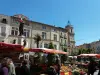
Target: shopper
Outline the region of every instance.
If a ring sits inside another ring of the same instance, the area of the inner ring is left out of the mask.
[[[30,72],[28,67],[27,66],[27,61],[25,59],[22,63],[22,65],[20,69],[20,75],[30,75]]]
[[[97,65],[95,61],[93,60],[91,60],[88,66],[88,75],[93,75],[96,70],[96,65]]]
[[[12,60],[13,59],[8,58],[7,60],[9,69],[9,75],[16,75],[15,70],[15,66]]]
[[[8,75],[8,70],[7,61],[3,59],[3,61],[1,63],[0,71],[0,75]]]

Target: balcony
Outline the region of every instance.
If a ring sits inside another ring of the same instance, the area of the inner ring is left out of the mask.
[[[60,43],[61,46],[67,46],[67,44]]]
[[[75,41],[73,40],[69,41],[72,43],[75,43]]]
[[[60,38],[63,38],[63,35],[60,35]]]
[[[64,44],[64,46],[67,46],[67,44]]]
[[[71,35],[75,35],[75,33],[73,33],[67,32]]]
[[[66,35],[65,37],[64,35],[64,39],[67,39]]]

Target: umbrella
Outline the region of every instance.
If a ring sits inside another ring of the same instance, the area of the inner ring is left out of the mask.
[[[97,54],[96,57],[99,58],[100,58],[100,54]]]
[[[39,52],[48,53],[52,53],[55,54],[53,53],[60,54],[67,54],[69,53],[59,50],[52,49],[44,48],[35,48],[28,50],[31,52]]]
[[[68,54],[68,52],[65,52],[61,50],[55,50],[55,53],[62,54]]]
[[[96,56],[99,54],[81,54],[77,56],[85,56],[83,57],[87,56],[91,57]]]
[[[42,52],[42,49],[40,48],[32,48],[34,49],[29,49],[30,52]]]

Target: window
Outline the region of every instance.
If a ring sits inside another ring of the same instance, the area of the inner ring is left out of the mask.
[[[24,30],[24,35],[25,37],[29,37],[30,31],[31,30],[25,29]]]
[[[71,29],[71,34],[73,31],[73,29]]]
[[[16,23],[20,23],[18,22],[19,18],[15,17],[12,17],[12,22]]]
[[[6,36],[6,32],[5,34],[6,30],[6,27],[1,27],[1,34],[2,36]]]
[[[62,33],[61,31],[61,35],[62,37]]]
[[[1,22],[7,24],[7,20],[3,18]]]
[[[17,36],[18,35],[18,31],[19,31],[17,27],[12,27],[11,34],[12,35],[16,35]]]
[[[65,41],[65,46],[66,44],[66,39]]]
[[[46,29],[46,26],[42,26],[42,29]]]
[[[54,45],[54,48],[57,49],[57,45]]]
[[[52,31],[56,31],[56,29],[52,29]]]
[[[44,44],[44,48],[48,48],[48,44]]]
[[[67,36],[66,35],[65,33],[64,36],[65,40]]]
[[[57,41],[57,36],[58,35],[54,34],[54,41]]]
[[[62,44],[62,40],[61,38],[61,42]]]
[[[42,39],[46,39],[46,32],[42,32]]]

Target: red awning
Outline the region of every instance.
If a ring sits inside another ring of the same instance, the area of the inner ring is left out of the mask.
[[[63,54],[67,54],[69,53],[59,50],[52,49],[42,48],[35,48],[28,50],[31,52],[41,52],[46,53],[50,53]]]
[[[68,52],[65,52],[61,50],[55,50],[56,53],[61,54],[68,54]]]
[[[100,58],[100,54],[97,54],[96,57],[99,58]]]
[[[41,48],[32,48],[34,49],[29,49],[30,52],[43,52]]]
[[[4,51],[2,52],[7,51],[23,51],[23,46],[22,46],[18,44],[9,44],[1,42],[0,43],[0,51]]]
[[[54,49],[45,49],[47,48],[43,49],[43,52],[46,53],[56,53]]]

